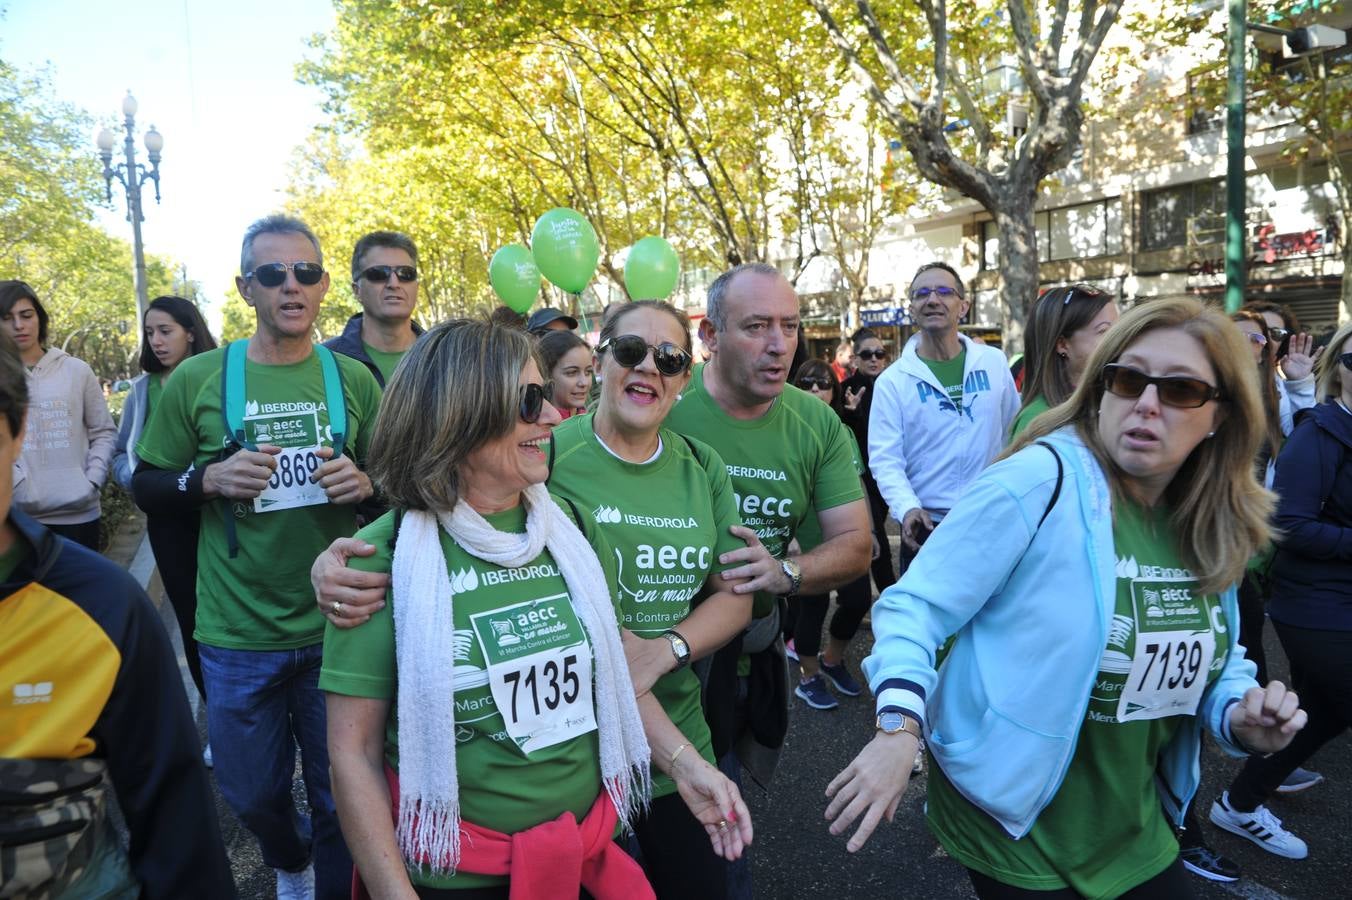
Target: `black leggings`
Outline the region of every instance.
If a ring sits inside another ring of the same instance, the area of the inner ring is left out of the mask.
[[[886,525],[888,518],[888,509],[872,476],[866,472],[863,477],[867,498],[871,513],[874,537],[878,540],[880,553],[871,563],[871,574],[879,594],[897,581],[897,574],[892,561],[889,538],[886,532]]]
[[[196,514],[182,516],[170,515],[147,515],[147,530],[152,549],[164,588],[175,614],[189,671],[201,697],[205,701],[205,691],[197,643],[194,638],[196,609],[197,545],[201,518]]]
[[[724,900],[727,895],[726,862],[714,853],[708,834],[690,811],[677,792],[653,800],[646,815],[635,824],[635,834],[642,852],[642,864],[659,900],[685,900],[692,897],[701,900]]]
[[[1284,624],[1274,620],[1274,627],[1290,662],[1292,684],[1308,717],[1308,722],[1285,749],[1266,757],[1250,757],[1229,790],[1231,804],[1236,810],[1251,811],[1264,802],[1291,773],[1309,759],[1322,746],[1352,726],[1352,632],[1308,629]]]
[[[820,654],[822,629],[829,605],[829,595],[802,595],[791,600],[789,604],[797,606],[796,613],[792,619],[792,635],[796,651],[802,656],[814,657]],[[870,579],[867,574],[839,589],[837,593],[837,610],[831,618],[829,630],[832,638],[843,641],[848,641],[853,638],[870,606],[872,598]]]
[[[1265,609],[1265,596],[1258,578],[1253,572],[1247,572],[1238,587],[1238,602],[1240,622],[1239,641],[1245,648],[1247,658],[1255,663],[1257,667],[1256,679],[1260,686],[1266,686],[1268,678],[1263,640],[1263,630],[1266,618]]]
[[[58,525],[44,523],[45,527],[52,532],[84,546],[97,553],[100,552],[100,519],[96,519],[83,523]]]
[[[1118,900],[1188,900],[1194,896],[1181,862],[1176,858],[1173,863],[1161,873],[1120,895]],[[969,875],[979,900],[1078,900],[1082,895],[1070,888],[1051,890],[1032,890],[1006,885],[968,868]]]

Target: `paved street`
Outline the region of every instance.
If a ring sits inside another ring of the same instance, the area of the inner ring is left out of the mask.
[[[825,831],[823,788],[869,738],[874,727],[869,699],[845,700],[837,711],[814,712],[795,699],[788,739],[770,796],[752,786],[747,791],[757,831],[751,858],[757,899],[822,897],[837,900],[901,896],[925,898],[969,898],[974,896],[963,869],[943,853],[922,821],[923,777],[912,784],[892,825],[883,825],[866,848],[853,857],[844,850],[844,838],[833,838]],[[1280,859],[1205,822],[1205,809],[1239,766],[1211,748],[1204,763],[1203,825],[1213,846],[1241,863],[1246,877],[1234,885],[1191,880],[1199,898],[1240,897],[1267,900],[1347,896],[1352,878],[1352,860],[1348,853],[1348,835],[1352,827],[1352,743],[1346,735],[1325,748],[1309,766],[1327,776],[1328,781],[1305,794],[1274,802],[1273,809],[1310,847],[1310,858],[1299,862]],[[266,900],[274,896],[274,876],[260,861],[255,842],[218,799],[218,810],[241,899]],[[1285,677],[1285,660],[1269,628],[1267,654],[1275,673]],[[856,670],[872,639],[866,628],[855,642],[850,666]],[[163,618],[177,645],[177,630],[167,603],[159,603]],[[158,596],[158,584],[151,580],[152,596]],[[297,798],[304,796],[297,779]]]

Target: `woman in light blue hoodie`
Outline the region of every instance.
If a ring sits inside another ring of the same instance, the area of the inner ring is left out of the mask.
[[[1190,897],[1166,809],[1176,822],[1198,787],[1200,734],[1204,728],[1232,755],[1272,752],[1286,745],[1306,721],[1295,696],[1277,682],[1260,689],[1237,638],[1236,580],[1267,535],[1272,498],[1255,479],[1252,463],[1264,422],[1253,365],[1243,339],[1224,315],[1189,299],[1139,304],[1106,334],[1070,400],[1023,433],[1007,454],[977,479],[935,532],[903,579],[880,597],[873,610],[874,652],[863,664],[879,709],[877,736],[827,788],[833,834],[861,820],[848,849],[859,850],[883,815],[894,815],[922,734],[933,756],[928,798],[929,825],[949,854],[967,866],[979,897]],[[956,639],[938,672],[935,651],[950,634]]]

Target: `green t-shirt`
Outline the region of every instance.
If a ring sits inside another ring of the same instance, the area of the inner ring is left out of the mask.
[[[609,452],[594,435],[592,413],[568,419],[553,430],[554,458],[549,484],[550,491],[575,503],[582,516],[594,519],[612,551],[618,574],[621,624],[640,637],[654,638],[685,621],[710,574],[736,567],[718,564],[719,555],[746,546],[728,531],[741,523],[732,485],[721,457],[706,445],[663,428],[659,435],[663,449],[657,459],[647,463],[628,463]],[[699,682],[692,669],[688,668],[662,676],[651,690],[676,727],[710,763],[715,763],[709,729],[702,710]],[[669,777],[654,771],[654,797],[666,796],[677,790]]]
[[[920,358],[932,372],[940,385],[944,388],[950,400],[960,413],[962,406],[964,372],[966,349],[965,344],[961,351],[952,359],[943,361]]]
[[[163,373],[151,373],[147,380],[147,393],[145,414],[143,422],[149,422],[154,411],[157,407],[163,394],[164,387],[162,379]]]
[[[703,364],[694,368],[692,381],[667,417],[666,427],[709,444],[725,462],[744,524],[754,530],[772,555],[782,559],[789,543],[813,510],[822,511],[863,498],[856,460],[858,450],[850,432],[828,405],[789,385],[764,416],[753,420],[736,419],[723,411],[705,389]],[[758,592],[755,602],[755,615],[769,615],[774,597]]]
[[[1017,415],[1011,429],[1011,440],[1019,435],[1037,416],[1051,408],[1045,397],[1040,395],[1029,402]]]
[[[406,354],[408,350],[391,352],[379,350],[364,342],[363,343],[364,350],[380,372],[384,383],[388,384],[393,373],[398,364]]]
[[[1115,897],[1165,870],[1180,850],[1170,823],[1166,820],[1154,782],[1158,757],[1195,705],[1172,690],[1151,697],[1148,692],[1165,688],[1201,693],[1224,669],[1228,647],[1219,597],[1196,594],[1196,579],[1181,563],[1166,511],[1121,503],[1115,508],[1116,598],[1113,621],[1071,763],[1058,792],[1023,839],[1014,842],[996,822],[960,796],[936,765],[928,786],[929,823],[945,849],[958,861],[1003,883],[1030,890],[1058,890],[1068,887],[1087,897]],[[1139,647],[1138,634],[1150,639]]]
[[[326,503],[267,511],[266,506],[282,506],[264,496],[255,501],[213,500],[202,507],[198,554],[198,605],[195,638],[208,646],[249,650],[280,650],[315,644],[322,640],[325,621],[316,606],[308,574],[313,561],[335,537],[351,535],[356,530],[355,506]],[[313,353],[299,364],[267,365],[245,361],[244,427],[251,440],[294,449],[273,476],[280,490],[284,474],[292,484],[291,473],[319,460],[293,448],[332,446],[320,359]],[[221,406],[221,375],[224,347],[188,358],[176,368],[137,445],[137,455],[155,467],[176,471],[215,462],[227,441]],[[380,399],[378,383],[360,362],[335,353],[343,382],[348,419],[346,452],[363,462]],[[239,555],[230,559],[223,516],[227,511],[234,517]]]
[[[511,835],[570,812],[581,821],[601,791],[598,731],[594,731],[525,753],[512,737],[489,684],[486,650],[497,652],[489,636],[500,635],[499,616],[489,619],[485,614],[516,607],[537,610],[551,607],[571,620],[569,629],[552,637],[550,646],[574,645],[578,622],[564,581],[547,549],[525,566],[509,569],[478,559],[459,547],[443,529],[438,529],[448,572],[457,589],[452,600],[455,635],[452,679],[455,687],[456,761],[462,820]],[[319,688],[336,694],[390,700],[385,733],[385,757],[392,768],[398,770],[397,671],[392,592],[385,607],[360,628],[326,630]],[[393,559],[394,516],[391,511],[357,533],[378,550],[371,557],[350,559],[349,566],[363,571],[390,573]],[[438,879],[410,867],[410,879],[418,886],[466,888],[508,883],[506,878],[463,873]],[[613,559],[597,526],[584,516],[579,526],[597,552],[609,586],[616,584]],[[520,507],[484,517],[493,528],[516,535],[525,531],[526,510]]]
[[[810,507],[809,515],[805,517],[795,536],[801,552],[806,553],[820,545],[823,538],[822,530],[814,507]],[[850,438],[856,466],[858,473],[862,476],[864,469],[858,443],[857,437],[850,431]]]

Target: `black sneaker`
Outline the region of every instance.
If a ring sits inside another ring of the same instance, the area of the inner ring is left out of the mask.
[[[1213,851],[1204,845],[1181,848],[1180,859],[1186,869],[1203,878],[1223,882],[1233,882],[1239,880],[1241,873],[1240,867],[1236,862]]]

